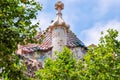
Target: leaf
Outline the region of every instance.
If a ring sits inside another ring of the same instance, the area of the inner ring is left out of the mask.
[[[4,15],[0,13],[0,16]]]

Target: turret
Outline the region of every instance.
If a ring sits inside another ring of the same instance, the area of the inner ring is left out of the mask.
[[[53,46],[52,51],[52,55],[53,59],[55,56],[54,52],[57,51],[58,51],[58,52],[62,50],[63,48],[67,43],[67,30],[69,29],[69,25],[62,19],[62,15],[61,10],[65,9],[64,8],[64,4],[60,1],[58,1],[55,5],[55,9],[57,10],[56,19],[49,25],[51,26],[49,26],[52,33],[52,46]]]

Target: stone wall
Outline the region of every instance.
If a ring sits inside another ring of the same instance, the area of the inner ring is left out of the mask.
[[[61,51],[66,44],[67,43],[66,39],[67,41],[66,33],[65,29],[61,26],[57,27],[55,27],[52,32],[52,47],[53,45],[52,51],[53,55],[52,53],[52,57],[56,57],[55,56],[54,52],[57,51]]]
[[[35,77],[35,71],[39,69],[44,67],[44,62],[45,58],[51,58],[52,56],[52,52],[50,49],[49,51],[43,52],[42,51],[40,52],[41,51],[38,52],[31,53],[27,54],[21,54],[19,55],[23,63],[24,62],[26,64],[27,70],[26,69],[25,74],[29,76],[30,77]]]
[[[82,59],[86,52],[87,51],[83,49],[85,48],[78,47],[74,47],[76,48],[71,48],[72,51],[77,59]]]

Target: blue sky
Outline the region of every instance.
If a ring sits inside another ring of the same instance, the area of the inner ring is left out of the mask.
[[[120,0],[61,0],[64,4],[64,10],[62,11],[63,15],[63,19],[70,25],[70,29],[75,33],[80,40],[82,40],[85,45],[89,45],[93,43],[94,44],[98,44],[100,36],[100,32],[103,31],[107,30],[108,28],[112,28],[117,29],[120,33]],[[41,3],[43,7],[42,11],[39,12],[37,16],[37,20],[34,20],[33,23],[37,22],[35,21],[40,21],[40,27],[44,30],[48,27],[52,19],[53,20],[54,20],[56,16],[56,10],[54,8],[55,3],[59,0],[35,0]],[[120,40],[120,37],[119,38]]]

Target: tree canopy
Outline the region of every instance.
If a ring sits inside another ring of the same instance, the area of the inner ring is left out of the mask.
[[[36,19],[36,15],[38,10],[41,10],[41,6],[40,3],[36,2],[33,0],[0,0],[0,70],[1,68],[0,75],[0,79],[1,77],[5,79],[5,80],[9,79],[10,80],[23,80],[21,76],[22,76],[23,72],[21,70],[22,67],[20,63],[19,59],[15,54],[16,49],[17,51],[17,47],[18,43],[23,44],[25,39],[26,39],[26,42],[30,42],[34,41],[34,36],[36,33],[36,29],[34,28],[38,27],[39,24],[38,23],[33,25],[31,21],[32,19]]]
[[[81,74],[85,74],[83,76],[87,79],[94,80],[98,79],[96,80],[119,80],[120,78],[120,41],[117,39],[118,35],[118,31],[116,30],[111,29],[107,30],[108,34],[105,34],[107,35],[101,37],[100,40],[100,44],[99,42],[98,46],[95,47],[90,49],[89,51],[88,49],[88,53],[85,55],[84,60],[84,64],[86,65],[85,68],[84,73]]]
[[[48,58],[45,62],[44,68],[37,71],[36,75],[38,80],[40,79],[43,80],[120,80],[120,41],[118,40],[117,39],[118,35],[118,31],[116,30],[110,29],[106,32],[109,33],[104,36],[104,35],[100,38],[100,42],[97,46],[91,47],[85,55],[83,59],[84,60],[78,60],[74,58],[74,54],[69,50],[70,49],[64,48],[62,52],[58,53],[57,58],[55,60],[49,59]],[[103,32],[102,33],[103,35]]]
[[[75,75],[77,71],[76,72],[77,68],[76,64],[77,64],[76,60],[73,55],[73,54],[69,49],[65,47],[59,54],[59,52],[55,53],[58,54],[56,59],[54,60],[50,59],[50,58],[45,61],[45,63],[44,68],[39,70],[36,74],[37,79],[40,80],[38,79],[43,80],[75,80],[73,79],[78,80],[77,75]]]

